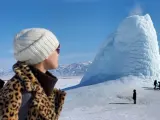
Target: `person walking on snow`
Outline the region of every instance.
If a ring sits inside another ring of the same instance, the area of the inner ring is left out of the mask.
[[[3,120],[58,120],[65,100],[66,92],[59,89],[54,88],[56,83],[58,79],[47,70],[56,69],[58,66],[58,59],[60,51],[60,46],[59,42],[54,34],[50,31],[46,29],[42,28],[28,28],[30,29],[25,29],[21,31],[15,36],[14,41],[14,55],[17,62],[13,66],[13,71],[15,72],[15,76],[13,76],[0,91],[0,109],[0,118]]]
[[[133,96],[134,104],[136,104],[136,102],[137,94],[135,88],[133,91]]]
[[[158,88],[160,91],[160,80],[158,83]]]
[[[157,80],[155,80],[154,83],[154,89],[156,89],[158,82],[157,84]]]

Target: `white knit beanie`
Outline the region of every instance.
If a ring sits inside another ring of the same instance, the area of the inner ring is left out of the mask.
[[[14,41],[14,55],[16,60],[19,61],[26,62],[27,64],[31,64],[31,65],[39,63],[43,61],[52,54],[52,52],[56,50],[58,48],[59,44],[59,42],[54,34],[50,31],[43,28],[28,28],[30,29],[25,29],[21,31],[15,36]]]

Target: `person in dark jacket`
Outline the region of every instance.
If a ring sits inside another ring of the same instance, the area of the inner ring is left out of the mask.
[[[160,91],[160,80],[158,83],[158,88]]]
[[[136,90],[134,88],[133,92],[133,96],[134,104],[136,104],[136,99],[137,95],[136,94]]]
[[[158,82],[157,84],[157,80],[155,80],[154,83],[154,89],[156,89]]]
[[[0,90],[2,88],[5,83],[1,78],[0,81]]]

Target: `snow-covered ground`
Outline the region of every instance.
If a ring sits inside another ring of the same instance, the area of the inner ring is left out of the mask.
[[[75,89],[68,90],[64,106],[62,112],[60,116],[60,120],[159,120],[160,94],[159,96],[160,92],[159,90],[153,90],[153,83],[154,79],[133,77],[134,76],[129,76],[117,80],[113,80],[93,85],[82,87]],[[61,89],[79,84],[82,78],[82,76],[78,77],[59,77],[59,79],[56,85],[57,88],[61,88]],[[137,89],[137,103],[135,106],[133,103],[132,97],[132,93],[133,89]],[[6,79],[8,79],[12,76],[7,76]]]
[[[58,77],[58,82],[57,82],[55,87],[57,88],[61,88],[61,89],[65,88],[79,84],[81,79],[82,79],[83,76],[71,76],[69,77]]]
[[[147,79],[128,76],[130,77],[125,77],[118,80],[114,80],[102,83],[89,86],[82,87],[75,89],[69,90],[67,91],[67,95],[64,107],[60,117],[60,120],[159,120],[160,95],[159,97],[160,91],[158,90],[153,90],[153,79],[145,78]],[[81,77],[79,77],[74,78],[60,78],[57,84],[57,87],[63,88],[67,86],[71,86],[79,83],[81,79]],[[137,90],[137,105],[133,104],[132,95],[133,88]]]

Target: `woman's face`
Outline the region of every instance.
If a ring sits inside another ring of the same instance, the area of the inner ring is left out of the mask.
[[[54,69],[58,68],[58,60],[60,49],[60,47],[58,47],[45,61],[44,62],[46,69],[51,70],[49,69]]]

